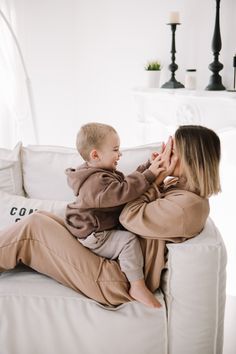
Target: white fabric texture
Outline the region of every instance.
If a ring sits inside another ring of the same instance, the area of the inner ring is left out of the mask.
[[[158,300],[163,304],[162,309],[154,310],[136,302],[131,302],[114,309],[108,309],[47,277],[27,270],[23,272],[14,271],[3,273],[0,278],[0,311],[1,315],[0,334],[0,352],[6,354],[31,354],[35,353],[42,354],[112,354],[167,354],[166,347],[167,340],[166,335],[166,311],[162,295],[157,293]]]
[[[22,196],[12,195],[1,190],[0,191],[0,230],[18,221],[37,210],[43,210],[51,212],[63,218],[65,214],[65,209],[68,202],[58,201],[46,200],[34,199],[30,199]]]
[[[0,190],[2,190],[12,194],[24,195],[23,187],[21,163],[21,150],[22,144],[20,141],[13,150],[5,149],[0,147]]]
[[[168,308],[168,330],[169,354],[188,354],[211,353],[217,354],[222,353],[223,339],[222,335],[223,329],[225,298],[225,286],[226,276],[225,272],[226,260],[226,251],[220,235],[212,220],[209,218],[204,229],[198,236],[183,243],[177,244],[167,244],[168,254],[167,271],[163,279],[163,286]]]
[[[23,148],[22,157],[23,167],[24,187],[28,197],[33,198],[61,200],[73,200],[74,196],[72,191],[67,184],[66,177],[64,170],[69,167],[75,168],[83,162],[83,161],[76,149],[63,147],[47,146],[33,145]],[[155,143],[157,144],[146,145],[136,148],[122,149],[122,156],[119,162],[118,169],[122,171],[126,174],[135,170],[139,164],[146,162],[148,158],[150,158],[153,151],[160,150],[160,143]]]

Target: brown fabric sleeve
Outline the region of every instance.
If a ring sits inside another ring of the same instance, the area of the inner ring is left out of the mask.
[[[124,208],[120,216],[120,222],[126,229],[139,235],[145,238],[159,239],[166,240],[173,242],[179,242],[183,241],[187,238],[194,236],[202,230],[209,212],[208,202],[190,192],[183,191],[177,189],[160,197],[157,196],[157,191],[152,187],[139,198],[127,204]]]
[[[110,178],[110,176],[102,175],[99,178],[101,179],[93,182],[101,186],[97,195],[96,201],[91,199],[89,202],[87,198],[87,202],[92,207],[103,208],[112,207],[124,204],[138,197],[149,188],[151,184],[155,179],[154,173],[153,175],[151,171],[147,170],[142,173],[136,171],[126,176],[123,181],[119,181],[115,179]],[[89,193],[85,196],[88,198]]]
[[[142,173],[143,172],[150,167],[151,163],[149,159],[148,161],[147,161],[144,163],[139,165],[136,170]]]

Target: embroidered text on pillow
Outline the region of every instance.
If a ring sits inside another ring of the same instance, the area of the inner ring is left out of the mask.
[[[26,217],[38,210],[44,210],[52,213],[62,218],[63,218],[65,214],[65,210],[68,203],[67,201],[45,200],[28,198],[23,196],[15,195],[10,194],[0,189],[0,230]]]
[[[24,207],[18,208],[20,207],[12,207],[10,211],[10,215],[15,216],[16,216],[15,222],[16,222],[18,221],[22,219],[20,218],[26,215],[29,215],[37,210],[38,209],[31,209],[33,208],[28,209]]]

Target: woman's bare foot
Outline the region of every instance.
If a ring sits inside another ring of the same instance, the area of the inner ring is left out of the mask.
[[[131,284],[130,285],[130,288],[129,293],[132,298],[144,304],[149,307],[156,308],[160,308],[162,305],[160,303],[152,293],[146,286],[144,279],[140,279],[129,283]]]

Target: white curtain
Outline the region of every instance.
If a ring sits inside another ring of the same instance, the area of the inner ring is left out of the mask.
[[[20,45],[16,35],[15,15],[13,2],[8,0],[0,0],[0,147],[12,148],[20,139],[25,144],[33,144],[37,143],[37,136],[35,122],[35,116],[31,86],[24,59]]]

